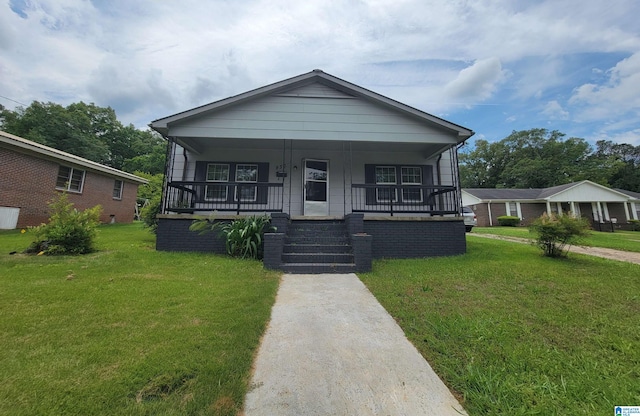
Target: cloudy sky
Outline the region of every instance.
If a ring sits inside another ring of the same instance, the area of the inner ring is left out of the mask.
[[[114,108],[120,120],[145,129],[149,121],[320,68],[331,74],[477,131],[475,137],[493,141],[506,137],[511,131],[540,127],[560,130],[569,136],[582,137],[593,143],[601,138],[640,146],[640,1],[634,0],[355,0],[0,0],[0,103],[9,109],[35,100],[62,104],[83,101]]]

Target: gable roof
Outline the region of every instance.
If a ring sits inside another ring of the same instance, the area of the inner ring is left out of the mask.
[[[458,138],[458,143],[462,143],[474,134],[472,130],[448,121],[364,88],[319,70],[319,68],[313,71],[243,93],[166,117],[152,121],[149,126],[166,137],[168,133],[170,123],[183,122],[192,118],[199,117],[207,113],[213,113],[249,101],[270,95],[284,93],[314,83],[325,85],[352,97],[357,97],[400,112],[411,117],[431,124],[456,134]]]
[[[640,200],[640,193],[635,192],[621,189],[617,188],[614,189],[619,192],[629,196],[633,199]]]
[[[145,179],[140,177],[108,166],[103,165],[57,149],[34,142],[0,130],[0,147],[8,147],[14,150],[34,155],[41,158],[52,160],[61,163],[66,163],[86,168],[86,169],[98,172],[124,180],[140,184],[145,184],[149,182]]]
[[[521,200],[528,201],[543,201],[548,200],[562,193],[572,189],[587,185],[599,188],[604,191],[612,193],[621,196],[635,198],[640,197],[640,195],[630,191],[625,191],[617,189],[612,189],[607,187],[584,179],[583,181],[570,183],[547,188],[514,189],[472,188],[464,188],[463,191],[482,201],[517,201]]]

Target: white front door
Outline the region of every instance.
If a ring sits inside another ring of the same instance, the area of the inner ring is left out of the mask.
[[[328,189],[329,191],[329,177],[328,173],[329,161],[323,160],[305,159],[303,172],[304,176],[303,181],[304,216],[327,216],[329,213]]]

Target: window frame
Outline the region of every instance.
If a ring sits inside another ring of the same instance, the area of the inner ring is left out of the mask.
[[[67,192],[82,193],[84,188],[84,183],[86,175],[86,170],[76,168],[69,166],[63,165],[59,165],[55,188]],[[78,189],[71,189],[74,179],[74,174],[77,172],[81,172],[81,177],[79,181],[79,185]],[[68,174],[65,179],[64,186],[60,185],[61,175],[62,169],[68,169]]]
[[[220,184],[229,183],[230,163],[207,163],[205,173],[205,181],[208,182]],[[209,201],[228,201],[228,185],[205,185],[205,191],[204,200]],[[226,166],[226,180],[220,179],[209,179],[209,170],[210,166]],[[224,198],[217,198],[209,197],[209,189],[216,189],[224,191]]]
[[[122,200],[124,186],[124,182],[121,180],[115,179],[114,182],[113,192],[112,195],[113,199],[118,200]],[[117,186],[119,183],[119,187]],[[118,192],[117,196],[116,192]]]
[[[423,182],[423,176],[422,167],[418,166],[400,166],[401,173],[400,176],[402,188],[401,197],[402,195],[402,202],[413,203],[423,203],[423,190],[419,188],[419,199],[415,199],[405,198],[405,191],[412,191],[412,188],[406,188],[403,186],[407,185],[411,186],[412,185],[422,186]],[[405,182],[404,177],[404,172],[403,174],[404,169],[418,169],[418,174],[419,182]]]
[[[235,166],[235,182],[240,183],[258,183],[258,163],[237,163]],[[257,202],[257,186],[252,186],[243,187],[243,191],[246,189],[253,189],[253,194],[252,198],[244,198],[241,191],[239,196],[238,190],[239,186],[235,186],[234,201],[249,202]],[[248,166],[253,167],[255,172],[255,180],[240,180],[238,176],[238,167],[246,167]]]
[[[396,166],[388,165],[375,165],[374,169],[375,179],[375,184],[385,186],[397,185],[397,171]],[[378,182],[378,169],[393,169],[394,182]],[[389,195],[389,198],[380,198],[380,192],[381,188],[376,187],[376,202],[380,203],[381,202],[398,202],[397,193],[397,189],[393,188],[393,194]]]

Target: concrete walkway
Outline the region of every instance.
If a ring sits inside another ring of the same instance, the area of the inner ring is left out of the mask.
[[[270,322],[256,358],[251,386],[245,402],[245,416],[269,415],[466,415],[465,411],[415,348],[406,338],[400,328],[373,296],[355,274],[287,275],[282,278]]]
[[[569,253],[574,253],[587,255],[614,260],[640,264],[640,252],[633,252],[604,248],[598,247],[576,246],[571,246],[569,249]],[[495,239],[514,242],[518,243],[531,244],[533,240],[524,238],[488,234],[468,233],[467,236]]]

